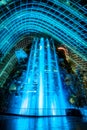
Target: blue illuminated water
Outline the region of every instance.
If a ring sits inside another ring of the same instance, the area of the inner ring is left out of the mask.
[[[82,118],[76,117],[64,117],[66,116],[62,117],[45,117],[35,118],[37,117],[33,118],[22,117],[8,116],[0,116],[0,129],[3,130],[46,130],[44,129],[49,130],[87,130],[87,117]]]
[[[55,48],[53,43],[54,53],[56,63],[57,73],[58,82],[59,90],[58,99],[59,97],[60,107],[59,105],[60,113],[61,115],[65,115],[65,111],[61,111],[63,108],[65,110],[68,106],[68,105],[64,92],[63,85],[62,84],[60,71],[59,66],[59,62],[58,64],[59,60],[58,57],[56,54]]]
[[[24,89],[26,93],[23,94],[23,98],[22,100],[20,113],[22,114],[37,115],[41,116],[48,115],[65,115],[65,109],[67,108],[67,104],[64,92],[60,75],[60,71],[58,63],[58,57],[56,54],[55,47],[53,41],[47,39],[41,38],[35,38],[33,42],[29,58],[27,68],[25,81],[24,85],[25,85]]]

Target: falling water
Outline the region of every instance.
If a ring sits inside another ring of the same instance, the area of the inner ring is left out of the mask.
[[[28,62],[26,76],[25,84],[25,88],[26,94],[24,95],[24,99],[21,105],[22,113],[25,110],[25,115],[26,113],[26,108],[27,110],[28,108],[27,114],[32,115],[63,115],[65,114],[64,111],[67,106],[67,104],[65,98],[63,89],[61,80],[59,67],[58,62],[58,58],[56,54],[54,43],[53,41],[48,39],[42,38],[35,38],[33,42],[31,50],[30,55]],[[24,107],[25,109],[23,109]]]
[[[56,64],[57,74],[57,78],[59,90],[58,95],[57,95],[60,103],[58,104],[60,105],[58,109],[60,109],[60,113],[58,114],[65,115],[65,110],[67,107],[68,106],[64,92],[63,85],[62,84],[60,71],[59,66],[59,59],[56,53],[55,48],[53,41],[52,42],[53,44],[54,56]],[[62,111],[61,112],[61,110],[62,110]]]

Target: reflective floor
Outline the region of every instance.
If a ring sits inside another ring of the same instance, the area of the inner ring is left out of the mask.
[[[87,130],[87,117],[82,117],[84,118],[78,117],[65,117],[67,116],[61,117],[37,117],[39,118],[35,117],[25,117],[9,116],[0,116],[0,130]]]

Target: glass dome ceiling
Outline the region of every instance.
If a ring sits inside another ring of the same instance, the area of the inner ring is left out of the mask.
[[[30,35],[32,33],[36,33],[48,35],[52,37],[63,44],[67,46],[71,50],[84,60],[87,61],[87,9],[86,0],[84,0],[82,3],[82,0],[77,0],[76,2],[73,0],[15,0],[1,0],[0,3],[0,53],[5,54],[22,38],[26,35]]]

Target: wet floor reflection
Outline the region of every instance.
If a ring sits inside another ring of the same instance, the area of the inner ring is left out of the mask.
[[[69,117],[63,116],[65,117],[41,117],[37,118],[35,117],[36,118],[25,117],[21,117],[5,116],[0,116],[0,130],[86,130],[87,128],[87,117],[79,118],[81,117]]]

